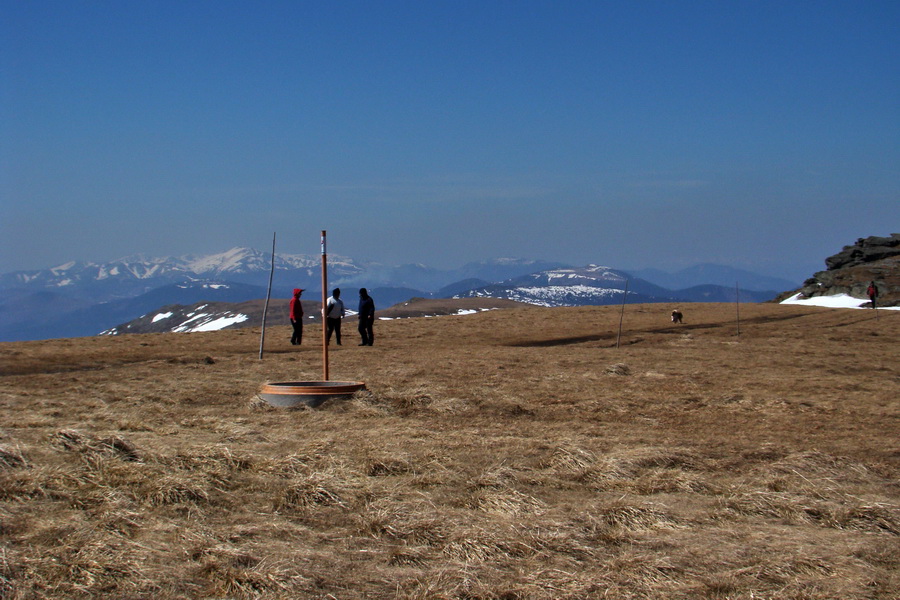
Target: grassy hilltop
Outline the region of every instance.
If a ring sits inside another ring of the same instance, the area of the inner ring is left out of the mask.
[[[374,348],[359,348],[353,319],[345,323],[345,345],[331,348],[331,379],[366,381],[368,391],[315,409],[274,409],[255,398],[262,382],[321,379],[320,328],[307,326],[303,347],[290,347],[287,327],[268,329],[266,359],[258,361],[259,328],[194,334],[160,334],[0,343],[0,599],[42,598],[328,598],[475,599],[690,598],[868,599],[900,597],[900,313],[743,304],[738,338],[733,304],[684,305],[685,325],[671,325],[668,305],[628,306],[620,348],[615,348],[619,307],[513,308],[468,315],[377,322]]]

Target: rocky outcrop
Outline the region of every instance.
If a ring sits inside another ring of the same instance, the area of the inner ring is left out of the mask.
[[[824,260],[829,271],[866,264],[894,256],[900,255],[900,234],[896,233],[888,237],[873,236],[866,238],[861,238],[853,245],[844,247],[840,252]]]
[[[867,299],[867,289],[870,283],[874,281],[879,291],[878,303],[882,306],[900,306],[900,233],[895,233],[888,237],[873,236],[858,239],[855,244],[845,247],[838,253],[824,260],[828,269],[817,273],[804,282],[803,288],[783,295],[785,297],[799,292],[807,297],[826,296],[845,294],[862,299]]]

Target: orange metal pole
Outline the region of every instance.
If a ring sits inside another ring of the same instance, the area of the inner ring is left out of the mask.
[[[327,268],[326,239],[326,231],[322,229],[321,234],[322,275],[322,336],[323,358],[323,381],[329,381],[329,366],[327,336],[327,327],[325,313],[325,308],[327,300]]]

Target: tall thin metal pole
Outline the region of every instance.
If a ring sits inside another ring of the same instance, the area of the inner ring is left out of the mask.
[[[627,296],[628,286],[629,281],[626,278],[625,285],[625,289],[624,289],[622,305],[620,315],[620,319],[617,337],[616,344],[616,348],[619,348],[620,341],[626,300]]]
[[[271,295],[272,286],[275,262],[275,248],[276,232],[273,232],[272,254],[271,261],[271,266],[266,299],[264,309],[262,320],[262,327],[259,354],[259,359],[263,360],[264,345],[267,316],[267,312]]]
[[[737,330],[737,336],[740,337],[740,310],[739,289],[739,285],[736,281],[736,308]]]
[[[328,344],[327,341],[327,326],[325,313],[325,309],[327,301],[327,265],[326,242],[326,231],[322,229],[321,234],[322,277],[322,336],[323,358],[323,381],[329,381],[329,375]]]

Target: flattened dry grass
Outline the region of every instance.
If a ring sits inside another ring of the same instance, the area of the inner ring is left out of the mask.
[[[259,330],[133,336],[0,344],[0,598],[15,600],[38,598],[441,598],[454,599],[709,598],[865,599],[900,597],[900,383],[896,347],[900,315],[765,305],[744,305],[740,338],[735,335],[732,305],[691,305],[688,325],[672,327],[666,305],[629,306],[620,349],[615,349],[618,308],[506,309],[466,316],[379,322],[374,348],[331,347],[332,378],[366,381],[367,390],[316,409],[275,409],[255,396],[262,382],[320,379],[320,352],[314,343],[291,348],[286,328],[274,328],[264,361],[256,359]]]

